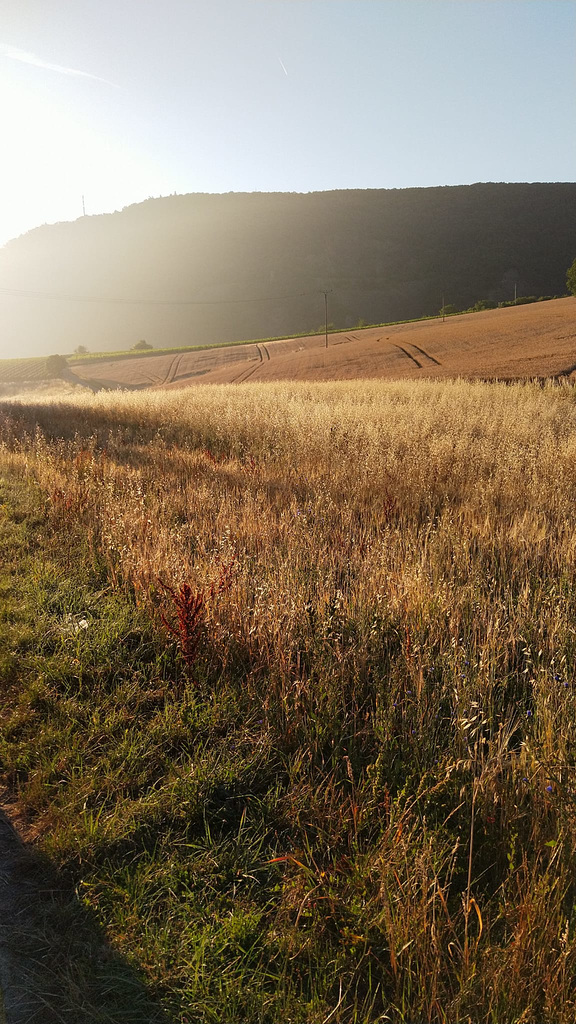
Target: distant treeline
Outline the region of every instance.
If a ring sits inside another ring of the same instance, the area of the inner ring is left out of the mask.
[[[328,292],[329,322],[337,328],[352,328],[361,323],[381,323],[436,314],[443,304],[462,311],[474,307],[479,295],[489,304],[512,303],[516,296],[564,295],[567,270],[576,255],[576,183],[560,184],[496,184],[396,190],[358,190],[311,193],[196,194],[153,199],[109,215],[82,218],[75,222],[40,227],[13,241],[0,252],[0,310],[2,314],[2,346],[5,354],[36,354],[74,350],[80,343],[92,350],[130,349],[139,338],[146,338],[155,348],[226,342],[317,330],[324,322],[324,291]]]

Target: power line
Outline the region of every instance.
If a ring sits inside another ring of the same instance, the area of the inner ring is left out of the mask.
[[[315,291],[282,296],[257,297],[236,299],[193,300],[126,299],[122,298],[94,296],[78,296],[43,292],[30,290],[14,289],[0,287],[0,294],[17,297],[40,298],[63,301],[123,305],[164,306],[188,306],[225,305],[251,303],[277,302],[297,298],[323,294],[323,292]]]

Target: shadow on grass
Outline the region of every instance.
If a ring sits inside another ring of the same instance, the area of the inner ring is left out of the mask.
[[[110,947],[92,914],[81,905],[70,887],[47,860],[22,842],[6,815],[0,811],[0,987],[3,997],[6,1024],[174,1024],[147,991],[143,980],[138,971]],[[0,1021],[4,1020],[0,999]]]

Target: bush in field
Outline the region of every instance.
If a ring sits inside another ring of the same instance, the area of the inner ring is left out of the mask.
[[[492,300],[484,299],[479,300],[471,307],[471,311],[482,311],[497,308],[497,302]]]
[[[557,298],[561,298],[562,296],[557,295],[553,296],[519,296],[515,299],[498,302],[498,308],[505,308],[520,305],[529,304],[537,302],[546,301]]]
[[[50,355],[46,360],[46,371],[48,376],[57,377],[61,376],[62,372],[67,368],[67,361],[65,357],[58,354]]]
[[[149,350],[154,347],[149,343],[146,340],[142,339],[135,344],[130,351],[144,351]]]

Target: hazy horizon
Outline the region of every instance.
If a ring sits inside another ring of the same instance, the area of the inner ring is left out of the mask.
[[[0,43],[0,128],[5,145],[0,177],[0,245],[40,224],[78,219],[85,209],[87,215],[110,212],[152,197],[174,194],[246,192],[309,192],[347,189],[424,187],[482,182],[571,182],[576,174],[576,139],[571,128],[576,112],[575,0],[346,0],[221,0],[142,4],[132,0],[98,4],[80,0],[72,7],[63,0],[23,0],[3,15]]]
[[[519,296],[564,294],[567,269],[575,257],[576,221],[576,183],[496,184],[386,190],[338,190],[310,193],[259,193],[195,194],[148,201],[109,216],[85,218],[35,231],[0,250],[1,354],[70,352],[80,343],[95,351],[127,349],[143,337],[155,347],[218,343],[315,331],[324,321],[324,290],[330,291],[330,322],[349,330],[361,321],[377,323],[435,314],[445,300],[464,310],[480,299],[500,302]]]

